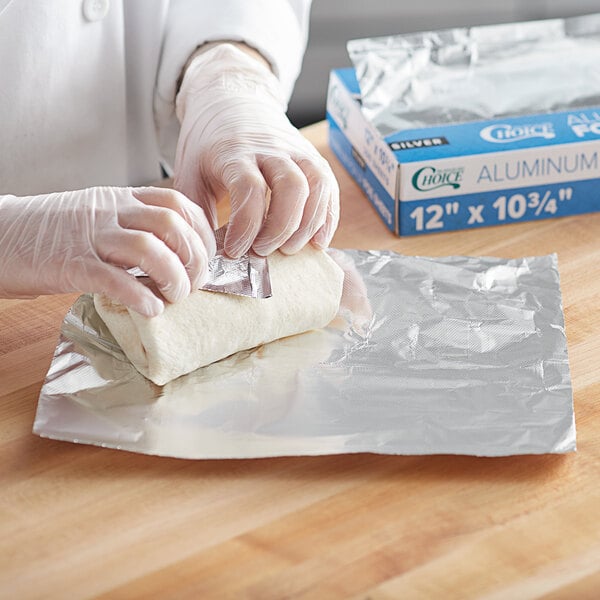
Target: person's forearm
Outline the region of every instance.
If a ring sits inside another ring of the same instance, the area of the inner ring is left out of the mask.
[[[198,47],[192,54],[187,61],[183,69],[179,80],[178,81],[177,90],[179,91],[184,76],[189,66],[196,57],[205,52],[221,44],[231,44],[264,65],[270,70],[273,71],[272,66],[269,62],[259,51],[243,42],[227,40],[217,40],[219,41],[207,42]]]

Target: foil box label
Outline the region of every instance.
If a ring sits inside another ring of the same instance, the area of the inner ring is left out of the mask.
[[[364,116],[360,107],[360,92],[353,68],[332,70],[329,84],[327,110],[330,146],[350,174],[355,179],[388,227],[398,235],[420,234],[485,226],[594,212],[600,210],[600,107],[530,115],[406,130],[383,137]]]

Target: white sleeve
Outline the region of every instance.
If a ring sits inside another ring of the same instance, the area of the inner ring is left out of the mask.
[[[225,40],[241,41],[258,50],[271,64],[274,72],[281,82],[288,100],[291,95],[294,84],[300,72],[302,61],[308,38],[308,29],[311,0],[170,0],[158,72],[154,103],[154,108],[160,146],[163,158],[172,165],[179,129],[179,125],[175,113],[176,85],[186,62],[197,47],[206,42]]]

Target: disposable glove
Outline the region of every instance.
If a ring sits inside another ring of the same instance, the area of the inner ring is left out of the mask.
[[[224,251],[236,259],[251,248],[258,254],[267,255],[277,249],[289,254],[297,252],[309,241],[321,248],[328,246],[337,226],[339,215],[339,188],[329,164],[289,121],[284,113],[286,104],[277,79],[267,67],[231,44],[221,44],[196,56],[186,70],[176,104],[181,130],[176,154],[174,186],[203,208],[213,227],[217,227],[216,202],[229,196],[231,213]]]
[[[170,302],[178,301],[202,284],[208,273],[208,261],[215,253],[214,235],[201,209],[177,191],[157,188],[131,188],[99,187],[77,191],[25,197],[0,196],[0,297],[17,298],[64,292],[102,292],[146,316],[155,316],[164,310],[163,300],[124,269],[137,266],[148,274],[164,298]]]
[[[373,310],[368,295],[368,291],[363,279],[350,256],[342,251],[332,248],[327,251],[329,255],[344,272],[344,282],[339,313],[347,323],[351,325],[354,333],[365,338],[368,337],[371,330],[373,317]]]

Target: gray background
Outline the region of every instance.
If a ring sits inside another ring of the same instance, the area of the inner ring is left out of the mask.
[[[340,0],[313,0],[309,42],[302,70],[289,106],[289,116],[297,127],[323,119],[325,115],[325,100],[329,73],[332,68],[351,66],[346,49],[346,40],[358,38],[454,27],[569,16],[600,12],[600,0],[477,0]]]

